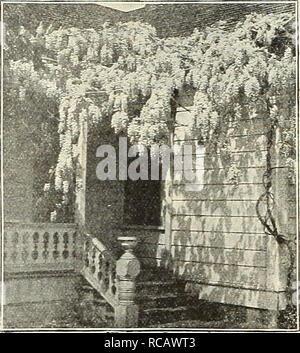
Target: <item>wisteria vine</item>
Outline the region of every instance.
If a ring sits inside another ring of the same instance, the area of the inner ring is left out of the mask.
[[[200,31],[196,30],[189,37],[159,38],[154,28],[149,25],[138,22],[113,24],[107,23],[99,30],[91,29],[63,28],[58,29],[46,28],[41,23],[33,34],[23,28],[17,33],[11,34],[5,53],[8,69],[5,73],[9,88],[6,93],[25,107],[29,97],[38,97],[47,107],[50,115],[57,114],[60,150],[55,170],[55,189],[67,194],[74,180],[74,167],[78,153],[77,142],[82,122],[87,122],[90,128],[101,129],[101,123],[109,121],[115,132],[127,134],[132,142],[138,142],[149,146],[154,143],[168,143],[170,133],[171,101],[175,90],[181,94],[187,88],[195,89],[192,133],[205,143],[230,155],[233,151],[228,139],[227,130],[245,118],[251,119],[260,114],[271,124],[281,129],[281,152],[289,168],[289,177],[294,180],[296,151],[296,96],[295,91],[296,67],[293,14],[264,15],[252,14],[229,30],[222,24]],[[231,180],[238,179],[238,169],[233,165],[229,172]],[[14,49],[18,46],[20,42],[26,50],[16,56]]]

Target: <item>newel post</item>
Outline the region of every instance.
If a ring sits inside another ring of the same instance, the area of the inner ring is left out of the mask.
[[[136,237],[120,237],[118,238],[125,252],[119,259],[116,264],[116,273],[118,277],[118,283],[119,305],[115,309],[115,326],[127,328],[132,327],[137,327],[138,323],[138,305],[135,304],[135,289],[136,285],[135,280],[140,272],[140,263],[133,253],[133,251],[137,243]]]

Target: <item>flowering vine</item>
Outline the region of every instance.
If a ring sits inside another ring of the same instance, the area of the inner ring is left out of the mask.
[[[9,69],[7,73],[11,95],[25,106],[30,96],[37,97],[45,102],[49,110],[57,114],[60,151],[55,171],[55,188],[67,194],[74,181],[74,168],[78,153],[77,142],[82,123],[87,122],[93,129],[101,129],[101,124],[109,120],[116,133],[126,133],[132,142],[137,142],[147,145],[168,142],[172,117],[171,101],[175,91],[182,92],[187,88],[195,89],[192,133],[205,143],[231,156],[233,150],[229,143],[228,131],[243,119],[252,119],[261,113],[271,125],[281,127],[281,152],[290,168],[290,177],[294,179],[296,119],[295,111],[296,99],[295,91],[296,73],[294,30],[291,24],[293,16],[288,14],[262,15],[252,14],[229,30],[224,23],[201,31],[195,30],[193,34],[184,38],[159,38],[154,28],[149,25],[137,22],[121,23],[113,25],[106,23],[100,30],[71,28],[54,30],[40,25],[34,34],[19,33],[14,37],[21,38],[25,37],[39,57],[25,53],[23,57],[10,56],[8,47],[6,52]],[[229,173],[229,179],[238,179],[238,169],[233,163]]]

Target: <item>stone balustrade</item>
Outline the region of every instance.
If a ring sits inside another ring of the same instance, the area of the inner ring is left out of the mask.
[[[83,242],[83,262],[82,275],[103,298],[114,308],[115,316],[115,327],[137,327],[138,323],[138,307],[135,303],[135,280],[140,271],[140,264],[133,252],[136,242],[136,237],[120,237],[121,245],[125,251],[123,255],[117,260],[110,251],[106,249],[104,245],[97,239],[89,235],[85,235]]]
[[[133,252],[137,242],[136,237],[120,237],[119,240],[124,251],[123,255],[117,260],[112,253],[96,238],[87,234],[78,234],[76,224],[58,224],[50,223],[44,224],[7,222],[4,228],[4,270],[6,274],[18,274],[34,272],[52,272],[71,270],[75,272],[79,271],[90,284],[111,306],[115,312],[115,327],[138,327],[138,307],[135,302],[135,282],[140,270],[140,263]]]
[[[84,277],[101,295],[113,308],[118,304],[118,296],[116,272],[116,259],[110,251],[106,249],[102,243],[98,239],[87,234],[83,236],[83,264],[81,273]]]
[[[60,224],[50,223],[44,224],[7,222],[4,226],[4,272],[9,273],[43,271],[51,271],[74,270],[76,266],[76,262],[80,255],[79,239],[76,224]]]

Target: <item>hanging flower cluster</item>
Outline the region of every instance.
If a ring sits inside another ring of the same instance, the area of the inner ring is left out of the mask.
[[[243,119],[251,119],[260,115],[268,118],[273,127],[280,126],[282,130],[281,152],[285,155],[287,165],[292,166],[295,160],[295,136],[296,132],[295,105],[296,63],[294,41],[294,30],[291,25],[293,19],[288,15],[276,15],[272,16],[258,15],[252,15],[247,17],[243,23],[239,23],[232,32],[224,31],[223,27],[206,30],[193,45],[191,56],[193,63],[185,80],[197,90],[194,99],[194,127],[204,142],[215,143],[221,148],[224,141],[224,126],[229,133],[229,127]],[[232,152],[225,142],[226,151]]]
[[[275,61],[270,69],[269,75],[270,89],[270,118],[273,124],[279,127],[281,132],[280,149],[281,154],[289,169],[289,178],[294,184],[296,181],[296,130],[296,70],[295,59],[291,48],[287,48],[281,60]]]
[[[161,39],[157,37],[155,29],[149,25],[137,22],[114,24],[106,23],[100,30],[75,28],[52,30],[38,26],[36,35],[30,39],[32,44],[42,46],[43,64],[37,69],[29,60],[10,61],[13,82],[17,83],[20,99],[24,101],[25,95],[42,90],[48,100],[55,100],[59,111],[58,131],[60,136],[60,150],[55,175],[55,186],[57,190],[68,191],[73,179],[73,172],[78,152],[77,143],[82,123],[86,122],[95,129],[104,121],[109,121],[116,133],[126,133],[132,141],[148,145],[167,142],[170,134],[171,102],[174,91],[182,92],[187,87],[192,87],[196,92],[194,99],[194,117],[193,132],[204,142],[232,152],[228,143],[228,130],[242,118],[250,119],[262,113],[274,124],[282,129],[281,151],[291,166],[295,159],[295,53],[291,15],[270,15],[249,15],[244,22],[239,23],[231,30],[225,30],[224,24],[200,32],[196,30],[190,37]]]

